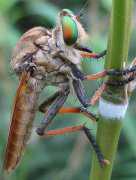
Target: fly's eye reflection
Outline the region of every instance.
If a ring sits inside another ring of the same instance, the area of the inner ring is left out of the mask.
[[[76,43],[78,36],[78,28],[76,23],[72,18],[68,16],[64,16],[62,19],[61,24],[62,22],[62,29],[64,41],[66,44],[67,45],[71,46],[72,45]]]
[[[73,12],[71,10],[67,9],[63,9],[60,14],[60,15],[65,16],[74,16]]]

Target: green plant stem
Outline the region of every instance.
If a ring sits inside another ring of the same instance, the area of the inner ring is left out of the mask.
[[[112,11],[110,29],[108,45],[108,49],[106,59],[105,65],[105,69],[123,69],[125,66],[127,60],[129,44],[130,35],[131,27],[131,20],[132,4],[132,0],[112,0]],[[113,163],[115,155],[117,148],[118,141],[122,125],[122,121],[123,122],[121,118],[117,119],[112,118],[104,117],[100,114],[100,118],[98,123],[97,136],[97,142],[106,159],[110,160],[110,165],[108,165],[103,168],[101,168],[99,164],[95,154],[94,155],[93,159],[91,172],[90,176],[90,180],[110,180],[113,166]],[[118,105],[127,103],[127,97],[126,88],[124,87],[119,88],[115,87],[108,87],[106,91],[104,93],[102,97],[107,102],[112,103]],[[120,79],[122,77],[109,77],[110,80]]]

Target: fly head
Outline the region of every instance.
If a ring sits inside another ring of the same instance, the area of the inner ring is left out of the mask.
[[[79,17],[73,14],[73,12],[68,9],[63,9],[60,13],[59,15],[61,27],[63,39],[65,44],[68,46],[71,46],[75,44],[80,42],[81,41],[86,37],[86,34],[84,29],[81,24],[79,20]]]

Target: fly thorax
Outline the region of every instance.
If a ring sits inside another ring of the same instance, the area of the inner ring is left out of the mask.
[[[50,46],[49,48],[48,42],[50,38],[50,36],[42,36],[36,40],[35,43],[37,45],[41,47],[41,49],[45,51],[45,52],[49,52],[50,50]]]
[[[30,90],[34,91],[38,93],[40,93],[44,87],[45,85],[45,81],[36,79],[37,78],[34,77],[30,78],[29,82]]]
[[[41,68],[42,66],[45,70],[47,72],[54,71],[52,70],[56,69],[55,64],[54,66],[53,59],[51,53],[48,53],[44,51],[39,49],[37,53],[35,55],[35,60],[38,64],[39,62],[39,66],[41,63]]]
[[[42,62],[46,62],[45,63],[49,61],[50,57],[49,54],[40,49],[39,49],[35,55],[35,57],[34,57],[36,61]]]

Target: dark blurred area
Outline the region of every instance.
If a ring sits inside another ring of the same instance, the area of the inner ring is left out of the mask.
[[[4,156],[5,147],[7,139],[13,102],[13,101],[18,83],[18,79],[10,67],[10,60],[12,51],[19,37],[27,30],[35,26],[43,26],[49,28],[49,29],[55,27],[58,12],[64,8],[70,9],[77,15],[81,10],[83,14],[81,21],[89,36],[89,41],[87,45],[92,48],[96,53],[106,49],[109,27],[109,20],[111,9],[111,0],[92,0],[88,1],[82,0],[68,0],[70,1],[62,0],[52,0],[48,1],[44,0],[0,0],[0,118],[0,155],[1,169]],[[83,133],[75,133],[68,135],[54,137],[46,139],[38,137],[34,131],[33,133],[30,142],[23,157],[21,162],[15,171],[11,175],[6,177],[6,180],[31,180],[29,179],[38,180],[76,180],[74,179],[82,180],[88,180],[91,166],[92,152],[92,148]],[[130,105],[128,109],[120,139],[119,145],[112,177],[112,180],[136,180],[136,137],[136,119],[135,121],[136,113],[136,93],[134,92],[130,101]],[[53,129],[70,125],[73,125],[85,123],[91,130],[95,136],[96,130],[96,124],[93,123],[88,119],[81,115],[57,115],[51,127]],[[83,70],[86,74],[98,72],[103,69],[104,59],[99,61],[84,59],[82,65]],[[135,2],[134,4],[134,9],[132,25],[132,33],[130,45],[129,64],[136,55],[136,19]],[[101,80],[93,82],[84,83],[90,98],[103,81]],[[48,87],[44,89],[39,100],[39,103],[50,95],[55,89],[52,87]],[[74,97],[70,97],[65,105],[78,105],[78,100]],[[38,125],[43,117],[41,113],[37,112],[37,115],[35,119],[35,126]],[[88,109],[96,113],[99,105],[97,105]]]

